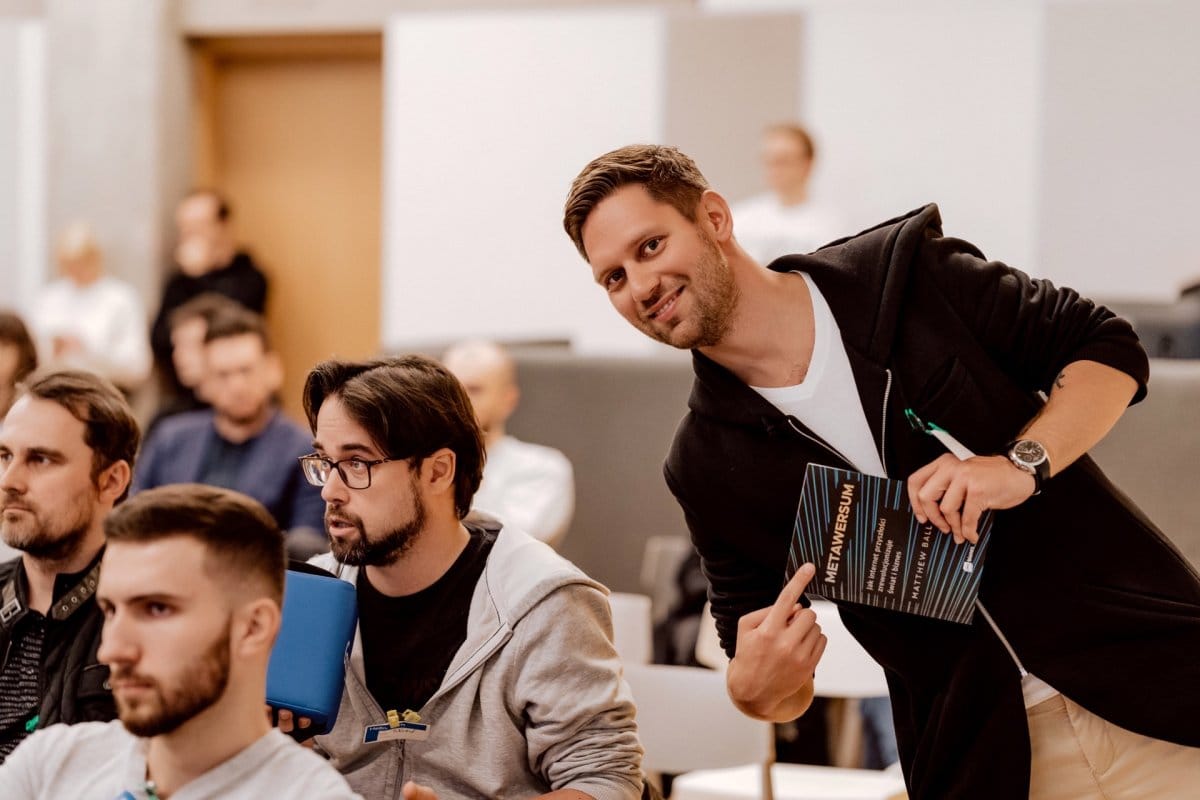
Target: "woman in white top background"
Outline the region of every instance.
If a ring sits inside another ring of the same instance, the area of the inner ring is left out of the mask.
[[[55,253],[62,276],[44,287],[31,306],[27,319],[34,332],[42,365],[52,369],[71,368],[88,370],[108,379],[127,392],[136,389],[149,375],[151,361],[145,308],[134,286],[105,273],[101,249],[91,226],[78,222],[67,227],[59,237]]]

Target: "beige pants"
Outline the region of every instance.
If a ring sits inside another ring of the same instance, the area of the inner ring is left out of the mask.
[[[1030,800],[1155,800],[1159,798],[1200,798],[1200,749],[1185,747],[1133,733],[1105,721],[1060,694],[1027,710],[1032,752]]]

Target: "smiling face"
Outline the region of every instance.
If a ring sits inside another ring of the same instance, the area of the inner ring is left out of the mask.
[[[197,537],[179,535],[148,542],[113,542],[105,552],[96,597],[105,618],[98,658],[111,668],[111,683],[120,718],[131,734],[148,737],[169,733],[220,702],[230,681],[230,638],[232,614],[227,588],[214,579],[205,565],[206,547]]]
[[[677,348],[686,349],[719,345],[729,330],[739,296],[728,261],[713,238],[695,221],[689,220],[669,204],[655,201],[641,185],[631,184],[619,188],[595,206],[582,229],[582,238],[596,282],[606,291],[613,306],[627,320],[646,335]]]
[[[85,425],[57,402],[26,395],[17,401],[8,414],[0,434],[0,535],[5,543],[34,557],[51,561],[69,560],[77,551],[108,508],[93,475],[93,451],[84,441]]]
[[[331,550],[339,561],[356,566],[387,566],[394,563],[412,546],[425,527],[426,512],[417,471],[409,461],[391,461],[370,466],[371,485],[364,489],[349,489],[335,469],[320,492],[326,503],[325,523],[331,542]],[[387,457],[362,426],[349,416],[340,398],[332,395],[326,399],[318,411],[314,448],[317,453],[333,461],[348,459],[375,461]]]

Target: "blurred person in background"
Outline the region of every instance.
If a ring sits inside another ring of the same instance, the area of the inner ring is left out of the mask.
[[[209,403],[201,396],[205,369],[204,348],[205,336],[214,319],[224,314],[237,313],[244,309],[241,305],[225,296],[210,292],[197,296],[175,309],[168,320],[172,364],[177,380],[175,390],[165,396],[147,428],[147,437],[163,419],[176,414],[209,408]]]
[[[20,316],[10,311],[0,311],[0,429],[2,429],[5,416],[15,400],[17,385],[36,369],[38,365],[36,346],[26,326]]]
[[[97,658],[102,619],[94,598],[104,546],[103,519],[126,494],[140,437],[137,423],[125,398],[112,384],[90,373],[73,371],[47,374],[31,382],[12,407],[0,436],[0,538],[21,555],[0,565],[0,762],[33,731],[51,724],[114,719],[115,710],[107,669]]]
[[[105,273],[102,253],[92,228],[85,223],[77,222],[67,227],[57,241],[56,254],[61,276],[44,287],[34,301],[28,318],[35,335],[42,364],[51,369],[81,369],[100,375],[127,392],[137,389],[148,377],[151,367],[151,354],[145,331],[146,311],[133,285]]]
[[[171,356],[170,324],[172,312],[191,299],[210,292],[226,296],[252,311],[264,313],[267,293],[267,280],[248,253],[237,248],[231,221],[232,214],[228,201],[215,190],[199,189],[191,192],[180,203],[175,214],[179,240],[175,253],[176,271],[167,279],[158,313],[152,327],[151,340],[155,361],[170,388],[179,389]]]
[[[458,378],[466,390],[483,433],[487,456],[482,484],[475,496],[475,507],[494,515],[504,523],[510,524],[555,547],[560,545],[572,518],[574,507],[573,469],[569,460],[559,450],[522,441],[506,433],[506,422],[516,410],[520,395],[515,362],[505,349],[492,342],[477,340],[458,343],[446,352],[443,361],[448,370]]]
[[[177,415],[163,420],[148,436],[133,481],[133,493],[163,485],[194,482],[241,491],[263,504],[286,533],[289,551],[299,559],[327,550],[324,534],[324,505],[318,488],[311,486],[295,467],[296,459],[310,451],[310,435],[285,416],[274,399],[283,381],[282,365],[271,344],[261,316],[240,308],[215,315],[209,322],[204,339],[203,395],[213,407]]]
[[[811,136],[802,126],[792,123],[778,123],[767,127],[762,136],[760,156],[768,192],[751,198],[735,206],[733,210],[737,221],[737,238],[742,247],[759,263],[766,264],[781,256],[799,253],[808,253],[846,234],[843,221],[832,209],[814,200],[810,192],[810,181],[815,159],[815,147]]]

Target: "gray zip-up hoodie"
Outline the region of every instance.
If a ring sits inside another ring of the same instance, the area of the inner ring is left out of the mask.
[[[316,738],[316,743],[357,792],[373,800],[397,800],[408,779],[432,788],[440,798],[526,798],[557,789],[571,788],[603,800],[641,797],[641,748],[637,736],[633,702],[614,647],[607,590],[544,544],[507,526],[499,532],[471,601],[466,639],[454,657],[439,689],[418,713],[430,729],[428,739],[363,744],[366,726],[387,723],[386,716],[366,687],[360,630],[347,661],[346,685],[336,725],[330,733]],[[311,562],[353,584],[359,571],[326,554]],[[487,529],[499,528],[496,522],[475,523]]]

